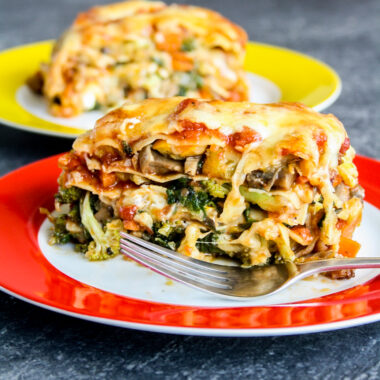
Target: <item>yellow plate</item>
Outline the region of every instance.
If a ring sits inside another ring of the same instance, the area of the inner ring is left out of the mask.
[[[336,72],[329,66],[309,56],[290,50],[275,46],[252,42],[248,42],[245,66],[246,70],[263,77],[275,84],[281,92],[281,101],[301,102],[319,111],[331,105],[339,96],[341,89],[341,81]],[[44,134],[73,138],[81,134],[83,130],[54,123],[44,120],[28,112],[16,102],[16,92],[24,84],[26,79],[37,70],[41,62],[48,62],[53,43],[53,41],[45,41],[17,47],[4,51],[0,53],[0,122],[13,127]]]

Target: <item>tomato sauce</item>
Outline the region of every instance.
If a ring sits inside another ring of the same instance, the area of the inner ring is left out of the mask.
[[[350,146],[350,139],[347,137],[346,137],[340,149],[339,154],[340,152],[343,156],[349,148]]]
[[[102,164],[109,165],[113,162],[121,160],[121,157],[119,153],[120,152],[114,151],[110,151],[103,154],[100,158]]]
[[[131,206],[125,206],[120,208],[119,213],[121,218],[125,221],[132,221],[137,211],[137,206],[133,205]]]
[[[308,182],[309,181],[307,177],[305,176],[300,176],[296,178],[296,183],[299,184],[304,184]]]
[[[186,98],[188,99],[185,99],[181,102],[178,105],[174,113],[174,116],[178,115],[190,105],[194,105],[194,106],[199,103],[199,101],[195,99],[190,98]]]
[[[307,227],[301,226],[294,226],[296,227],[292,227],[291,230],[302,238],[305,242],[310,243],[313,241],[313,238],[310,231]]]
[[[192,144],[199,142],[200,138],[203,136],[208,136],[212,135],[222,140],[228,141],[228,137],[217,130],[208,129],[204,123],[195,122],[187,119],[183,119],[178,121],[182,128],[182,132],[176,132],[170,135],[179,140],[184,140],[191,141]]]
[[[341,182],[342,184],[342,178],[336,170],[333,170],[330,174],[330,182],[332,183],[333,187],[337,187]]]
[[[345,220],[339,219],[338,220],[336,224],[336,228],[339,230],[343,230],[347,223]]]
[[[321,132],[315,136],[315,140],[317,144],[318,148],[320,154],[322,154],[324,150],[326,142],[327,142],[327,137],[325,133],[323,132]]]
[[[251,129],[245,126],[244,126],[242,131],[241,132],[237,132],[229,136],[229,142],[235,149],[238,147],[242,148],[246,145],[255,142],[262,141],[262,138],[260,134],[254,130]]]
[[[65,181],[74,173],[78,173],[81,177],[81,181],[95,188],[99,192],[114,189],[119,189],[121,190],[138,187],[132,181],[120,179],[115,173],[108,173],[95,170],[96,171],[90,171],[87,167],[83,158],[71,152],[61,157],[59,161],[59,166],[64,169],[65,177]]]
[[[70,170],[74,170],[75,168],[80,166],[82,165],[84,160],[79,156],[72,152],[68,152],[59,158],[58,164],[61,169],[65,169],[66,168]]]

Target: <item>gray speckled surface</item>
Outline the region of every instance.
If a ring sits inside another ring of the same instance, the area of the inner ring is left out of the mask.
[[[186,337],[138,332],[99,325],[59,315],[27,304],[4,294],[0,294],[0,379],[113,378],[153,378],[170,377],[201,379],[237,378],[274,379],[378,379],[380,375],[380,323],[333,332],[289,337],[243,339]],[[336,69],[343,81],[343,91],[337,102],[328,109],[343,121],[355,147],[360,154],[380,158],[380,2],[376,0],[342,0],[334,1],[320,0],[234,1],[191,1],[220,11],[244,27],[252,39],[298,50],[325,61]],[[78,11],[85,9],[95,2],[88,0],[44,1],[28,0],[0,0],[0,50],[24,43],[56,37],[67,26]],[[69,149],[71,144],[69,140],[37,135],[0,127],[0,175],[32,161]]]

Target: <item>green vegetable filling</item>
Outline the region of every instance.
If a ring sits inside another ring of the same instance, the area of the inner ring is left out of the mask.
[[[201,89],[204,85],[204,82],[202,77],[197,71],[193,70],[185,73],[183,74],[185,75],[184,80],[179,86],[177,96],[184,96],[189,92],[187,91],[197,90]]]
[[[204,83],[202,76],[197,73],[196,71],[193,71],[189,73],[190,77],[190,82],[192,82],[195,86],[195,88],[199,89],[203,87]]]
[[[171,224],[167,222],[155,222],[153,225],[153,235],[145,235],[144,238],[154,243],[169,249],[173,250],[177,250],[179,246],[181,241],[185,235],[184,228],[181,224]]]
[[[84,198],[81,202],[80,209],[81,219],[84,226],[94,240],[89,243],[86,255],[90,260],[104,260],[119,253],[120,247],[119,243],[120,235],[120,231],[122,228],[122,221],[119,219],[114,220],[106,224],[104,228],[102,226],[95,218],[94,213],[100,206],[100,202],[97,196],[94,196],[88,192],[87,192]]]
[[[180,85],[178,91],[177,96],[185,96],[187,94],[188,90],[188,88],[186,86],[182,85]]]
[[[231,188],[232,187],[228,184],[220,184],[213,180],[203,180],[205,181],[201,181],[201,183],[207,192],[208,193],[212,196],[216,198],[225,198],[228,193],[230,192]]]
[[[66,226],[66,215],[62,215],[54,219],[54,230],[53,237],[56,244],[65,244],[71,241],[72,237],[70,233],[67,231]]]
[[[172,204],[179,203],[190,210],[196,213],[203,212],[206,216],[205,210],[205,206],[210,205],[214,205],[213,199],[207,192],[203,191],[196,191],[190,184],[191,181],[187,178],[182,178],[172,182],[170,186],[167,190],[167,198],[168,204]]]
[[[226,252],[219,248],[217,244],[218,241],[220,236],[218,233],[215,232],[207,234],[205,237],[197,240],[196,246],[199,250],[200,252],[213,254],[220,255],[226,255]]]
[[[79,200],[82,196],[84,191],[76,187],[71,187],[69,188],[59,188],[59,192],[55,195],[55,199],[60,203],[72,203]]]
[[[192,38],[187,38],[183,40],[181,47],[181,51],[185,52],[189,52],[194,50],[195,48],[195,40]]]

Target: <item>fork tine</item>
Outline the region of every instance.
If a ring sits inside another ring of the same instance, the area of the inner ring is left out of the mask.
[[[182,270],[194,275],[208,279],[219,280],[219,281],[228,282],[230,279],[223,274],[220,275],[218,272],[210,272],[202,268],[204,267],[195,268],[190,265],[188,265],[186,261],[179,261],[175,258],[173,259],[160,254],[161,253],[146,248],[132,242],[121,239],[120,242],[120,246],[124,248],[130,248],[136,252],[141,254],[145,256],[146,258],[155,260],[163,264],[173,267],[177,270]]]
[[[165,256],[185,263],[189,266],[191,266],[195,269],[201,269],[206,272],[207,271],[223,274],[227,274],[231,267],[220,265],[213,264],[194,259],[183,255],[171,250],[164,248],[152,243],[121,231],[122,238],[159,253]]]
[[[213,293],[218,293],[222,291],[231,289],[231,287],[225,284],[211,282],[203,278],[186,273],[182,272],[175,272],[173,268],[152,258],[149,258],[139,253],[128,247],[125,246],[121,248],[121,252],[126,255],[143,265],[157,272],[158,273],[177,281],[193,287]]]
[[[124,243],[121,239],[120,243],[120,247],[132,252],[133,254],[141,256],[144,258],[160,265],[163,265],[167,268],[174,272],[178,272],[183,274],[187,276],[192,276],[200,281],[204,280],[211,284],[217,284],[229,282],[231,280],[227,277],[223,276],[217,276],[213,274],[205,273],[202,272],[187,266],[184,264],[168,258],[138,245],[131,242]]]

